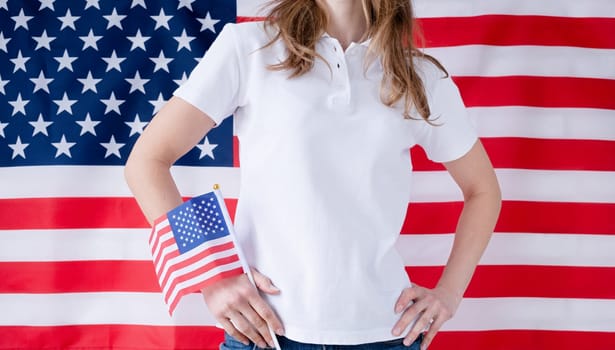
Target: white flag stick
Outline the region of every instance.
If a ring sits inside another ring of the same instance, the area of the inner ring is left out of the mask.
[[[244,271],[252,284],[257,288],[251,271],[250,266],[248,266],[242,250],[236,239],[234,228],[224,201],[224,198],[221,193],[219,189],[219,185],[215,183],[213,191],[221,207],[221,210],[224,217],[224,220],[229,231],[230,236],[234,244],[241,264]],[[275,333],[272,329],[268,323],[268,329],[271,336],[273,340],[275,349],[277,350],[281,350],[280,346]]]

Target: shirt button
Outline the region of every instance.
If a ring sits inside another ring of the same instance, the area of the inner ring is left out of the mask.
[[[337,68],[339,69],[341,67],[339,63],[337,63]]]

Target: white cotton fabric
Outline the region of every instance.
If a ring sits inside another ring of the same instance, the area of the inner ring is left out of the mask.
[[[394,313],[394,305],[402,290],[410,285],[404,264],[395,246],[406,212],[411,192],[411,167],[409,149],[417,143],[424,148],[430,159],[440,162],[452,161],[467,153],[476,140],[476,134],[468,121],[462,100],[454,83],[432,63],[421,59],[416,62],[425,86],[435,126],[420,119],[410,120],[402,118],[402,107],[390,108],[381,103],[379,92],[383,69],[377,60],[365,70],[367,43],[351,44],[345,52],[335,38],[324,35],[316,45],[316,50],[329,64],[317,59],[312,70],[303,76],[289,79],[289,71],[271,71],[266,66],[282,61],[287,53],[280,41],[264,49],[271,37],[261,22],[227,24],[207,53],[175,95],[194,105],[219,124],[229,115],[234,114],[235,132],[240,141],[241,186],[235,221],[237,238],[249,264],[271,278],[281,291],[279,295],[266,297],[283,322],[287,337],[300,342],[324,344],[358,344],[395,339],[391,331],[399,316]]]

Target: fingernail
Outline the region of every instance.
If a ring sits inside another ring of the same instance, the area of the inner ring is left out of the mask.
[[[392,332],[393,335],[395,336],[399,336],[401,333],[401,329],[398,328],[394,328]]]
[[[427,345],[423,344],[421,347],[421,350],[427,350]]]
[[[402,310],[402,306],[400,305],[396,305],[395,310],[394,310],[396,314],[399,314]]]
[[[406,346],[407,347],[411,345],[413,343],[408,339],[404,339],[403,343],[405,347]]]
[[[276,334],[282,336],[284,336],[284,329],[282,328],[280,328],[276,330]]]

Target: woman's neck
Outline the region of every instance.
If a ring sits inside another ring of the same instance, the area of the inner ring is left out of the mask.
[[[320,4],[325,10],[328,16],[328,24],[326,29],[327,33],[338,40],[345,50],[352,42],[359,42],[363,39],[367,29],[367,26],[363,12],[362,1],[358,0],[319,0]]]

